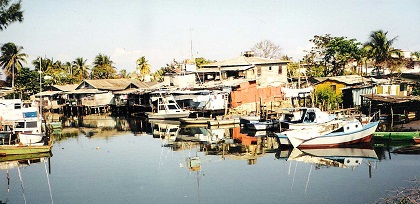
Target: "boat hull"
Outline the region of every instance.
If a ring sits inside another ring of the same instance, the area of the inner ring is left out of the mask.
[[[26,145],[33,144],[41,142],[45,135],[46,134],[40,133],[18,133],[20,143],[23,145]]]
[[[0,145],[0,156],[14,155],[29,154],[39,153],[50,152],[52,147],[52,145]]]
[[[378,122],[373,122],[366,125],[360,130],[352,132],[334,132],[324,135],[312,138],[304,141],[299,142],[298,141],[299,145],[294,147],[305,148],[320,148],[341,147],[345,147],[352,146],[369,143],[372,139],[374,133],[378,125]],[[281,144],[291,145],[295,142],[289,142],[297,138],[288,137],[279,133],[277,133]]]
[[[206,124],[207,126],[208,121],[209,121],[213,120],[209,118],[181,118],[179,119],[181,123],[186,124]]]
[[[220,126],[227,125],[238,124],[240,123],[240,119],[236,118],[232,118],[234,119],[230,119],[214,120],[208,121],[208,125],[211,126]]]
[[[158,113],[146,112],[146,116],[147,115],[149,119],[163,119],[161,120],[168,119],[174,119],[185,118],[189,116],[190,114],[189,112],[185,112],[171,113]]]

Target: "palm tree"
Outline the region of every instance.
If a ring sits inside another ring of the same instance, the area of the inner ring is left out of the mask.
[[[82,58],[84,57],[75,58],[77,59],[72,62],[72,63],[75,67],[80,73],[81,78],[82,82],[86,77],[87,79],[88,73],[87,69],[88,70],[90,69],[86,63],[87,61],[87,59]]]
[[[93,64],[92,74],[92,78],[99,79],[106,79],[113,78],[116,72],[115,68],[111,65],[114,63],[110,60],[110,57],[102,54],[100,54],[95,57]]]
[[[21,1],[16,2],[18,3],[12,3],[7,9],[6,7],[9,3],[10,0],[0,0],[0,31],[6,29],[6,28],[9,24],[17,21],[22,22],[23,20],[23,11],[21,11]]]
[[[23,47],[17,46],[13,43],[5,43],[1,48],[1,52],[2,54],[0,58],[0,65],[5,72],[7,76],[11,76],[12,80],[12,89],[14,89],[14,79],[15,73],[22,68],[22,62],[26,63],[26,59],[24,59],[28,57],[28,55],[20,52],[23,50]]]
[[[137,67],[136,70],[137,74],[141,75],[141,76],[143,79],[145,74],[150,74],[150,65],[149,65],[147,60],[146,60],[145,56],[143,56],[136,60]]]
[[[393,39],[388,40],[386,35],[389,33],[381,30],[377,30],[379,31],[374,31],[370,34],[369,39],[369,41],[364,44],[364,47],[368,54],[368,57],[374,61],[375,68],[376,68],[378,72],[382,67],[383,69],[388,60],[392,59],[392,55],[398,54],[400,51],[392,47],[393,42],[397,39],[397,37],[391,38]]]

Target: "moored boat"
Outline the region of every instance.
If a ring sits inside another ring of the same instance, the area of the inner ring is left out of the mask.
[[[299,119],[289,118],[286,114],[286,117],[281,122],[281,128],[286,129],[299,129],[310,128],[316,126],[320,124],[326,123],[336,119],[335,115],[333,114],[329,114],[317,108],[301,108],[294,110],[300,113],[295,115],[297,115],[301,117]]]
[[[359,121],[346,121],[346,123],[342,124],[339,128],[333,131],[329,131],[324,132],[320,129],[315,131],[312,129],[296,130],[292,130],[279,133],[276,133],[280,140],[281,144],[290,144],[294,146],[294,147],[305,148],[337,147],[353,145],[370,142],[379,122],[371,122],[363,126]]]
[[[154,95],[151,99],[152,108],[152,112],[148,112],[144,113],[148,116],[149,119],[174,119],[185,118],[189,116],[190,112],[186,110],[180,108],[180,107],[176,102],[173,96],[169,93],[165,91],[158,91],[153,93]]]
[[[46,152],[50,152],[52,147],[52,145],[50,142],[47,146],[43,143],[35,143],[37,144],[21,145],[18,144],[14,145],[0,145],[0,156],[14,155],[25,154],[41,153]]]

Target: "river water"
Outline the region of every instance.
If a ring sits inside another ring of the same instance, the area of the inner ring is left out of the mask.
[[[238,127],[216,127],[212,128],[196,127],[180,127],[177,122],[165,122],[115,118],[107,116],[92,116],[83,118],[69,118],[63,123],[66,127],[57,132],[51,157],[28,161],[2,163],[0,172],[0,203],[170,203],[374,203],[393,196],[396,190],[413,187],[414,183],[409,181],[420,176],[420,168],[419,155],[390,153],[402,144],[372,144],[372,148],[358,148],[326,149],[321,151],[292,149],[280,146],[274,137],[262,136],[270,133],[250,133]]]

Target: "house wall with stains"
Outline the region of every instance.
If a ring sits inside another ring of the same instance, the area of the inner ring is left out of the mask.
[[[245,82],[241,84],[236,88],[232,90],[231,95],[231,108],[235,108],[244,104],[260,102],[260,97],[262,102],[263,103],[271,101],[274,101],[276,97],[282,95],[281,90],[281,86],[273,87],[272,86],[268,87],[262,87],[258,88],[256,83],[255,81],[251,81],[249,82]]]

